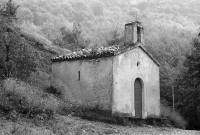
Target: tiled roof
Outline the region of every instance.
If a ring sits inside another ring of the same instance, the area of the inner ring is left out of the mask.
[[[114,56],[115,52],[119,51],[119,50],[124,47],[117,45],[109,47],[102,47],[91,49],[92,48],[85,49],[79,50],[81,51],[72,52],[68,54],[62,56],[58,56],[51,59],[52,62],[70,61],[77,60],[88,59],[92,59],[96,58],[105,57]]]
[[[87,49],[83,49],[79,51],[73,52],[67,54],[62,56],[58,56],[51,59],[52,62],[72,61],[77,60],[90,59],[94,59],[98,58],[114,56],[125,52],[132,49],[139,47],[155,62],[158,66],[160,66],[159,62],[145,49],[141,43],[136,43],[138,44],[130,45],[121,45],[123,46],[118,45],[107,47],[102,47],[91,49],[92,48]]]

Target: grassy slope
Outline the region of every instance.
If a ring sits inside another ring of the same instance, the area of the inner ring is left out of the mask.
[[[17,122],[12,122],[1,119],[0,122],[0,134],[3,135],[19,134],[22,135],[64,135],[69,135],[67,134],[74,135],[72,134],[79,135],[86,135],[90,134],[94,135],[103,134],[110,134],[115,135],[113,134],[130,135],[161,135],[196,135],[200,134],[200,132],[196,131],[189,131],[171,128],[160,127],[144,126],[146,125],[140,126],[123,126],[105,123],[84,120],[78,117],[65,116],[61,116],[57,115],[59,116],[55,116],[54,120],[51,120],[45,123],[39,122],[37,122],[37,126],[31,122],[26,120],[21,120]]]
[[[65,54],[70,52],[70,50],[62,48],[58,46],[57,46],[47,39],[41,35],[38,34],[31,31],[27,30],[23,28],[14,27],[10,26],[7,26],[9,30],[19,34],[20,36],[25,38],[29,44],[30,45],[29,47],[31,48],[35,55],[37,66],[37,72],[33,73],[30,78],[29,80],[35,84],[35,85],[38,84],[38,86],[47,85],[51,85],[49,84],[51,72],[51,58],[55,57],[56,56]]]
[[[16,33],[18,33],[27,40],[33,42],[35,46],[31,46],[36,49],[44,52],[53,55],[65,54],[70,52],[70,50],[62,48],[53,44],[52,42],[41,35],[38,34],[30,31],[31,30],[27,30],[23,28],[19,28],[10,26],[7,26],[8,29]]]

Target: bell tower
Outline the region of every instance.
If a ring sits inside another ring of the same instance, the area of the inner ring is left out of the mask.
[[[133,22],[125,24],[125,44],[129,44],[130,45],[138,43],[143,43],[143,27],[141,23],[142,22],[136,21],[134,22]]]

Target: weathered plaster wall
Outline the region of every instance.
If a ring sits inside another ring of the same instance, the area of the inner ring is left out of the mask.
[[[113,105],[112,110],[113,114],[119,114],[117,113],[123,114],[127,116],[135,116],[134,101],[134,82],[136,78],[139,78],[143,80],[143,111],[142,117],[144,118],[149,117],[155,117],[160,115],[160,95],[159,68],[148,56],[140,47],[134,49],[121,54],[114,57],[113,72],[114,76],[113,77],[113,83],[114,87],[113,96]],[[137,66],[137,62],[140,62],[140,66]]]
[[[77,103],[84,106],[89,107],[94,107],[98,105],[101,109],[107,110],[111,110],[112,96],[113,83],[112,68],[113,58],[111,57],[109,58],[103,58],[96,60],[84,60],[70,61],[53,63],[52,70],[52,82],[55,87],[59,89],[64,93],[64,97],[69,100]],[[79,70],[80,72],[80,81],[79,78]]]

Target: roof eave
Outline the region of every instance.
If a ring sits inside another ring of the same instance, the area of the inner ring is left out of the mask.
[[[136,48],[139,47],[144,51],[155,64],[159,67],[160,67],[160,64],[157,59],[155,59],[151,53],[146,50],[143,46],[143,43],[138,43],[134,44],[130,44],[127,48],[127,46],[122,49],[121,49],[117,51],[112,54],[108,55],[103,55],[99,57],[88,57],[86,58],[82,57],[78,58],[80,57],[70,59],[59,57],[61,58],[55,59],[51,59],[51,60],[53,63],[58,62],[70,61],[81,60],[87,60],[101,58],[106,57],[110,57],[114,56],[119,55],[128,51]]]
[[[160,67],[160,64],[158,60],[149,52],[141,45],[142,46],[138,46],[151,58],[158,67]]]

